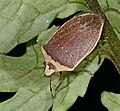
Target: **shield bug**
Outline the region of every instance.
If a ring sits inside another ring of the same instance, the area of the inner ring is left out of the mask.
[[[97,44],[100,38],[104,22],[100,15],[92,13],[86,13],[74,17],[62,25],[52,36],[48,41],[48,42],[44,44],[41,48],[45,59],[45,75],[48,76],[52,75],[52,73],[56,72],[69,71],[73,71],[82,60],[89,54],[90,54]],[[59,87],[61,83],[57,86]]]
[[[103,24],[104,23],[103,20],[100,15],[99,15],[92,13],[85,13],[87,14],[82,14],[74,17],[62,25],[52,36],[48,42],[41,47],[45,60],[45,75],[48,76],[55,72],[66,71],[73,71],[82,60],[89,54],[90,54],[97,44],[100,38],[101,32],[102,32]]]

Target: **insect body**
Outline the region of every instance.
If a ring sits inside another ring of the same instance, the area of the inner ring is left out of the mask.
[[[103,20],[100,15],[88,13],[84,14],[83,14],[74,17],[61,26],[52,36],[48,42],[41,47],[43,55],[44,55],[46,68],[45,69],[45,74],[48,76],[55,72],[66,71],[73,71],[82,60],[89,54],[90,54],[93,49],[94,49],[98,42],[99,41],[103,26]]]

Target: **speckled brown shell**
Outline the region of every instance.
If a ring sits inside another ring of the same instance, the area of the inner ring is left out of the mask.
[[[74,69],[90,52],[94,49],[98,42],[102,31],[103,24],[103,20],[100,15],[88,13],[84,14],[82,14],[74,17],[60,27],[53,35],[47,43],[42,46],[42,48],[45,52],[55,63],[59,63],[59,64],[64,66],[70,69]],[[54,64],[56,68],[57,68],[57,65]],[[49,62],[48,60],[47,62]]]

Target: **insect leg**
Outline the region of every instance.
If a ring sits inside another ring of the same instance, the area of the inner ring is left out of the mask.
[[[50,89],[52,97],[53,99],[54,97],[52,85],[52,74],[50,77]]]
[[[60,71],[60,75],[59,82],[58,86],[55,88],[55,93],[54,98],[55,98],[59,88],[61,85],[63,81],[63,75],[62,71]]]

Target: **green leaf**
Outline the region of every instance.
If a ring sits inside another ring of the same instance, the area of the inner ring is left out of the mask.
[[[85,10],[87,9],[85,5],[82,4],[83,1],[81,0],[70,0],[72,1],[64,0],[51,0],[53,1],[47,0],[23,0],[1,0],[0,5],[0,53],[6,53],[10,51],[12,49],[18,44],[29,41],[30,40],[41,33],[43,31],[47,30],[47,29],[51,23],[55,18],[64,18],[69,16],[73,14],[78,11]]]
[[[100,2],[99,0],[100,7],[101,5],[102,10],[106,17],[105,16],[105,21],[104,32],[106,37],[107,45],[108,43],[108,48],[105,47],[105,50],[111,53],[108,54],[108,57],[109,55],[111,59],[115,65],[119,73],[120,73],[120,24],[119,26],[120,22],[120,15],[119,13],[120,9],[120,5],[118,0],[114,1],[110,0],[103,1],[105,0],[101,0]]]
[[[116,94],[111,92],[103,92],[101,95],[101,100],[103,105],[110,111],[120,111],[120,94]]]
[[[0,111],[48,111],[52,105],[52,111],[65,111],[71,107],[79,96],[83,97],[86,93],[89,82],[91,78],[90,72],[93,74],[98,70],[104,60],[104,57],[108,58],[106,56],[93,53],[97,52],[100,45],[84,60],[81,62],[74,72],[63,72],[64,74],[63,84],[60,87],[56,97],[53,102],[50,90],[50,78],[44,76],[44,64],[43,66],[44,59],[40,48],[51,36],[57,29],[57,27],[53,26],[49,29],[48,29],[53,21],[57,18],[63,19],[77,12],[81,11],[85,12],[91,10],[98,13],[100,12],[103,16],[105,23],[102,37],[100,38],[105,39],[104,35],[108,37],[107,42],[102,47],[106,52],[106,53],[114,63],[119,72],[120,64],[120,54],[119,49],[120,51],[119,42],[120,44],[119,38],[120,40],[119,32],[120,28],[118,23],[119,21],[119,5],[118,1],[106,0],[98,0],[98,2],[95,0],[91,1],[87,0],[86,1],[82,0],[33,0],[1,0],[0,5],[0,54],[1,52],[0,59],[0,92],[17,92],[14,96],[8,100],[0,103]],[[13,49],[15,45],[26,42],[26,52],[23,56],[19,57],[13,57],[2,54],[6,53]],[[59,81],[59,77],[55,77],[52,81],[52,85],[53,89],[58,85]],[[106,7],[107,9],[109,4],[110,9],[116,9],[111,11],[106,11]],[[92,61],[88,59],[92,57]],[[83,71],[79,71],[80,68]]]
[[[40,33],[36,41],[40,44],[41,47],[44,43],[46,43],[48,39],[53,35],[51,34],[55,34],[54,33],[58,28],[57,27],[53,25],[50,29],[47,30],[42,32],[43,33]]]
[[[1,68],[2,68],[6,70],[32,70],[39,65],[39,67],[43,67],[43,62],[44,62],[42,54],[40,51],[40,47],[39,44],[29,46],[31,41],[27,43],[26,53],[22,56],[20,57],[14,57],[3,55],[2,54],[0,60]]]
[[[51,96],[48,92],[47,90],[49,89],[43,90],[39,90],[38,92],[34,92],[26,87],[21,88],[23,87],[21,87],[13,98],[11,98],[11,99],[1,103],[0,106],[0,110],[3,111],[24,111],[22,110],[26,111],[24,110],[29,111],[48,111],[48,110],[51,106],[52,102],[51,100]]]

